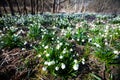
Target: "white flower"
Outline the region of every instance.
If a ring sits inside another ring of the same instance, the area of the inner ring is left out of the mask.
[[[59,69],[58,65],[56,68],[55,66],[55,70],[58,71]]]
[[[46,61],[44,63],[45,65],[49,65],[47,64],[50,62]]]
[[[84,66],[85,63],[85,59],[83,57],[82,59],[82,63]]]
[[[56,49],[60,49],[60,45],[58,44],[56,48]]]
[[[79,66],[76,62],[73,66],[74,71],[75,70],[78,70]]]
[[[55,64],[55,61],[51,61],[51,63],[50,61],[51,65]]]
[[[79,39],[76,40],[79,41]]]
[[[94,44],[95,46],[100,48],[101,46],[99,44],[95,43]]]
[[[89,37],[88,42],[91,42],[92,40],[92,38],[90,38]]]
[[[31,47],[34,45],[30,44],[30,48]]]
[[[63,53],[64,55],[67,51],[66,50],[66,48],[64,48]]]
[[[46,54],[46,57],[49,57],[50,55],[51,54]]]
[[[45,71],[47,70],[47,67],[43,67],[42,70]]]
[[[63,59],[63,56],[58,57],[61,59]]]
[[[82,43],[83,42],[86,40],[82,39]]]
[[[115,50],[114,52],[113,50],[113,53],[118,55],[119,53],[119,52]]]
[[[62,63],[61,66],[62,69],[66,69],[64,68],[66,67],[64,63]]]
[[[25,46],[27,43],[27,41],[25,41],[24,44]]]
[[[76,58],[74,61],[74,63],[77,63],[78,62]]]
[[[22,50],[25,50],[25,48],[22,48]]]
[[[72,52],[73,50],[71,47],[70,51]]]
[[[108,42],[105,42],[105,45],[108,45]]]
[[[38,56],[40,59],[41,55],[40,54],[36,56]]]
[[[48,49],[48,45],[44,47],[46,48],[44,49]]]
[[[62,43],[58,44],[61,46],[64,44]]]

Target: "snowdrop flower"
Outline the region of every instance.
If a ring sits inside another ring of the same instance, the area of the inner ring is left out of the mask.
[[[47,67],[43,67],[42,70],[45,71],[47,70]]]
[[[112,37],[112,35],[109,36]]]
[[[60,49],[61,46],[58,44],[56,47],[56,49]]]
[[[77,39],[78,42],[80,39]]]
[[[74,71],[75,70],[78,70],[79,66],[76,62],[73,66]]]
[[[1,36],[4,36],[6,34],[1,34]]]
[[[51,61],[49,62],[43,63],[49,66],[55,64],[55,61]]]
[[[48,49],[48,45],[44,47],[46,48],[44,49]]]
[[[66,48],[64,48],[63,53],[64,55],[67,51],[66,50]]]
[[[72,52],[73,50],[71,47],[70,51]]]
[[[34,45],[30,44],[30,48],[31,47]]]
[[[62,43],[58,44],[61,46],[64,44]]]
[[[22,50],[25,50],[25,48],[22,48]]]
[[[83,42],[86,40],[82,39],[82,43]]]
[[[57,26],[53,26],[53,29],[57,28],[55,27]]]
[[[84,66],[85,63],[85,59],[83,57],[82,59],[82,63]]]
[[[2,33],[2,30],[0,30],[0,33]]]
[[[61,59],[63,59],[63,56],[58,57]]]
[[[55,70],[58,71],[59,69],[58,65],[56,68],[55,66]]]
[[[25,41],[24,44],[25,46],[27,43],[27,41]]]
[[[74,61],[74,63],[77,63],[78,62],[76,58]]]
[[[51,39],[54,40],[54,38]]]
[[[45,65],[49,65],[47,64],[50,62],[46,61],[44,63]]]
[[[99,44],[95,43],[94,44],[95,46],[100,48],[101,46]]]
[[[50,61],[51,65],[55,64],[55,61],[51,61],[51,63]]]
[[[51,54],[46,54],[46,57],[49,57],[50,55]]]
[[[41,55],[40,54],[36,56],[38,56],[40,59]]]
[[[79,56],[78,52],[76,55],[77,56]]]
[[[108,42],[105,42],[105,45],[108,45]]]
[[[90,38],[89,37],[88,42],[91,42],[92,40],[92,38]]]
[[[114,54],[118,55],[119,53],[119,51],[115,51],[117,50],[113,51]]]
[[[66,68],[64,67],[66,67],[64,63],[61,63],[61,68],[64,69]]]

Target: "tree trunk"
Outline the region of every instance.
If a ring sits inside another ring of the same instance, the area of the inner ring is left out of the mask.
[[[12,15],[14,16],[15,14],[13,7],[13,5],[11,1],[12,0],[7,0],[10,10]]]
[[[53,5],[53,13],[57,12],[56,11],[56,0],[54,0]]]
[[[20,8],[17,0],[15,0],[18,10],[19,14],[21,14]]]
[[[7,14],[7,10],[5,4],[6,2],[7,4],[6,0],[3,2],[2,0],[0,3],[1,3],[4,10],[5,14]]]
[[[24,13],[27,14],[26,2],[26,0],[24,0]]]
[[[1,8],[0,6],[0,17],[2,17],[2,13]]]
[[[37,3],[37,7],[36,8],[38,14],[39,8],[39,1],[37,0],[36,3]]]
[[[33,0],[31,0],[31,14],[34,14],[33,4]]]

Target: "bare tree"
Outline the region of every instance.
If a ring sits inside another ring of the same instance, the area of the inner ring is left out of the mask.
[[[8,13],[6,7],[7,4],[6,0],[2,1],[0,1],[0,3],[2,6],[4,10],[5,14],[7,14]]]
[[[38,14],[39,8],[39,0],[37,0],[36,3],[37,7],[36,8]]]
[[[11,0],[6,0],[8,3],[10,10],[12,15],[15,15],[15,12],[13,8],[13,4],[12,4]]]
[[[1,8],[0,6],[0,17],[2,17],[2,13]]]
[[[54,0],[53,3],[53,13],[57,12],[56,11],[56,0]]]
[[[24,13],[27,14],[26,2],[26,0],[24,0],[24,4],[23,2],[24,6]]]
[[[15,0],[18,10],[19,14],[21,14],[20,8],[18,2],[18,0]]]

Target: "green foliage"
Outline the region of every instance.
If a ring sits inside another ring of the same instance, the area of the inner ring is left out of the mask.
[[[60,40],[58,39],[57,41],[58,43],[54,45],[48,44],[49,45],[44,45],[42,42],[40,45],[39,52],[39,56],[40,54],[42,59],[43,57],[43,70],[47,70],[48,72],[49,73],[57,77],[58,76],[60,76],[66,78],[76,76],[76,72],[77,73],[79,72],[77,71],[79,67],[79,58],[76,54],[72,48],[72,44],[69,43],[64,40],[65,39]]]
[[[29,30],[28,35],[31,40],[41,39],[40,38],[39,36],[41,35],[41,30],[40,26],[42,25],[36,24],[32,25],[29,27]]]
[[[10,48],[21,47],[23,46],[23,43],[19,36],[14,33],[14,31],[10,30],[2,37],[1,41],[2,43],[1,48],[5,48],[6,47]]]

